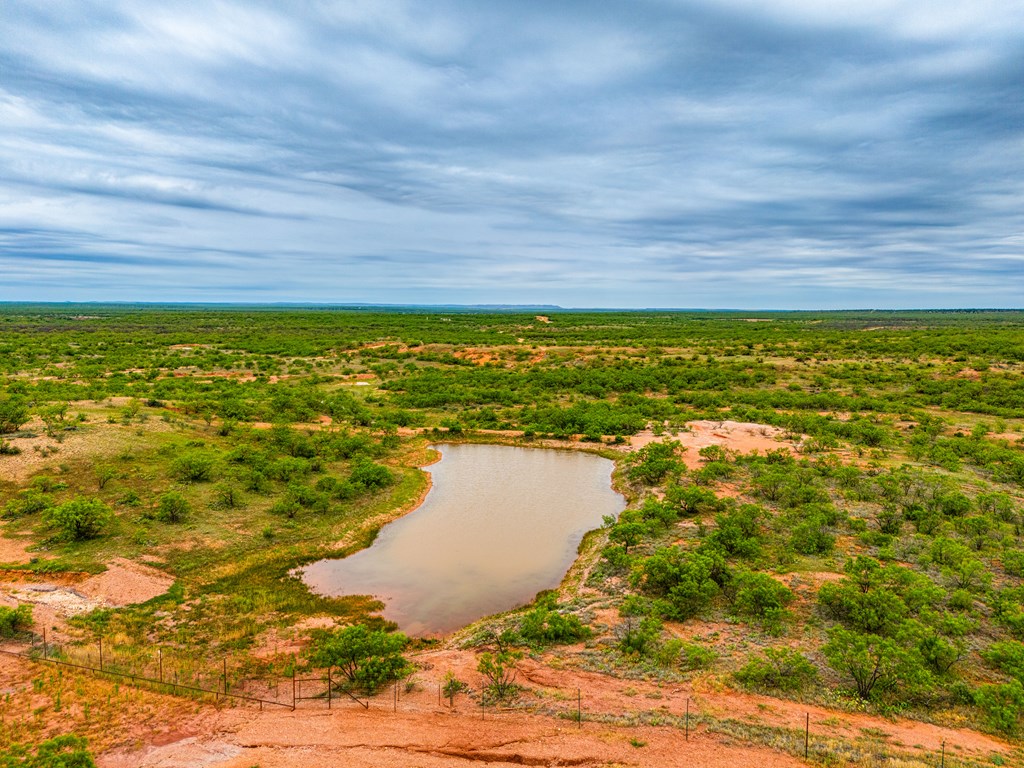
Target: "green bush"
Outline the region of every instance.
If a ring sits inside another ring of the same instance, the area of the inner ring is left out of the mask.
[[[663,605],[669,618],[681,620],[694,616],[711,602],[720,590],[720,584],[728,579],[728,570],[721,552],[713,548],[691,552],[686,552],[677,546],[659,548],[652,555],[641,562],[634,578],[650,594],[664,598]]]
[[[95,763],[87,748],[87,739],[73,735],[65,735],[41,741],[34,745],[14,744],[0,751],[0,768],[95,768]]]
[[[83,540],[98,537],[113,520],[114,516],[112,510],[98,499],[79,497],[46,511],[46,523],[62,530],[63,536],[72,540]]]
[[[25,516],[45,511],[53,506],[52,496],[31,488],[23,491],[17,497],[6,504],[4,508],[4,517],[12,518]]]
[[[0,434],[16,432],[28,420],[29,412],[27,401],[20,394],[0,399]]]
[[[916,651],[904,647],[894,639],[873,634],[862,634],[835,626],[829,633],[829,641],[821,648],[830,665],[852,682],[857,695],[864,699],[872,699],[899,686],[903,689],[903,698],[909,698],[909,690],[923,683],[928,677]]]
[[[775,630],[779,629],[785,614],[785,610],[795,597],[790,589],[764,573],[752,572],[741,572],[735,576],[730,587],[734,592],[732,608],[737,615],[754,619],[762,623],[765,627]]]
[[[389,469],[368,459],[362,458],[355,462],[349,478],[350,483],[368,489],[376,489],[383,488],[393,483],[394,479]]]
[[[174,491],[168,491],[161,495],[159,499],[156,515],[159,520],[170,523],[177,523],[185,519],[191,512],[191,507],[189,503],[181,493]]]
[[[678,441],[669,440],[662,442],[653,442],[629,455],[625,461],[628,465],[627,476],[632,481],[652,486],[658,484],[668,475],[677,473],[684,467],[677,455],[686,450]]]
[[[333,630],[319,630],[313,633],[307,657],[315,666],[337,668],[345,679],[369,693],[389,682],[407,675],[411,668],[407,660],[401,655],[408,643],[408,638],[402,633],[388,633],[382,630],[371,630],[361,623]]]
[[[765,516],[764,510],[755,504],[746,504],[716,517],[716,528],[706,538],[707,544],[720,546],[727,554],[743,557],[753,557],[760,551],[761,523]]]
[[[618,630],[619,639],[618,646],[621,652],[629,655],[646,656],[655,649],[662,630],[662,624],[657,617],[649,615],[647,616],[626,616],[625,620]]]
[[[709,668],[719,656],[713,649],[694,643],[688,643],[678,638],[671,638],[663,643],[654,653],[654,657],[658,664],[667,668],[678,668],[684,671],[689,671]]]
[[[793,526],[790,538],[790,544],[796,552],[807,555],[826,554],[834,549],[835,537],[827,531],[828,521],[823,515],[814,515]]]
[[[182,481],[191,483],[208,481],[212,478],[214,462],[209,456],[196,452],[190,452],[179,457],[172,463],[172,474]]]
[[[777,690],[791,692],[798,691],[815,680],[817,676],[817,670],[811,662],[796,650],[784,647],[765,649],[763,656],[752,656],[745,665],[733,675],[745,687],[755,690]]]
[[[978,690],[975,696],[975,702],[984,714],[987,721],[994,728],[1008,734],[1014,734],[1018,732],[1024,711],[1024,687],[1018,679],[1005,684],[982,685]]]
[[[32,621],[32,611],[31,606],[23,604],[13,608],[0,606],[0,637],[10,638],[16,634],[31,627]]]
[[[574,615],[557,612],[554,596],[549,596],[543,600],[523,618],[518,631],[523,640],[533,645],[568,644],[579,642],[591,636],[591,631]]]

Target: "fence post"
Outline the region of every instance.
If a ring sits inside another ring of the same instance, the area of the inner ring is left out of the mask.
[[[581,690],[579,687],[577,691],[578,695],[578,710],[577,712],[578,728],[582,727],[581,701]]]
[[[103,647],[102,636],[100,636],[98,640],[99,648],[99,668],[102,673],[103,670]]]
[[[293,697],[292,710],[294,711],[296,707],[296,672],[295,667],[293,662],[292,687],[292,699]]]
[[[227,678],[226,661],[226,656],[222,660],[223,690],[226,696],[228,690]]]
[[[46,629],[44,626],[42,629],[43,655],[44,661],[47,657],[47,646],[46,633]]]
[[[332,706],[332,687],[331,668],[329,665],[327,673],[327,689],[328,709],[330,710]]]
[[[942,751],[941,756],[941,768],[944,768],[944,764],[945,762],[944,758],[945,754],[945,740],[943,740],[941,746]]]
[[[809,752],[809,713],[810,712],[806,713],[805,728],[805,759],[807,759]]]
[[[685,740],[688,741],[689,731],[689,705],[690,701],[689,696],[686,700],[685,726]]]
[[[397,681],[393,688],[393,709],[394,713],[397,713],[398,689]]]
[[[159,679],[162,684],[163,678],[163,671],[162,652],[162,648],[158,648]]]

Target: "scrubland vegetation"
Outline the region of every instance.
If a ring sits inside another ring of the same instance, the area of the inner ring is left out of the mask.
[[[273,631],[322,615],[359,629],[314,632],[306,661],[330,661],[368,690],[406,673],[406,637],[391,635],[369,599],[315,597],[291,573],[298,564],[367,547],[381,525],[412,507],[425,491],[425,446],[432,437],[586,447],[618,459],[616,482],[630,501],[626,512],[584,541],[577,579],[525,609],[470,627],[458,641],[483,648],[479,669],[498,698],[514,692],[516,659],[549,649],[581,666],[627,677],[710,680],[775,696],[983,729],[1017,739],[1024,722],[1024,314],[1007,312],[733,313],[555,313],[548,322],[513,313],[11,306],[0,308],[0,502],[5,536],[27,536],[31,552],[7,568],[42,572],[98,571],[115,556],[151,562],[177,579],[168,594],[138,606],[94,611],[72,620],[71,632],[84,644],[101,635],[124,649],[159,643],[209,653],[252,651]],[[777,450],[750,454],[708,445],[694,458],[673,438],[698,419],[757,423],[786,431]],[[620,448],[645,428],[665,438],[632,452]],[[0,611],[0,631],[23,634],[26,617]],[[251,664],[267,668],[295,661],[266,654]],[[465,686],[452,678],[450,696]]]

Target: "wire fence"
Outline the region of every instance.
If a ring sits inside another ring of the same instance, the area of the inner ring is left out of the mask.
[[[99,640],[94,646],[62,645],[47,642],[45,632],[18,647],[0,647],[0,654],[88,673],[162,693],[267,708],[295,710],[304,708],[331,709],[338,704],[357,705],[368,711],[372,700],[376,709],[390,709],[397,715],[401,703],[417,685],[409,679],[378,691],[374,698],[360,698],[335,669],[304,670],[301,677],[294,656],[287,675],[254,675],[250,657],[238,659],[223,657],[217,663],[184,652],[156,647],[114,649]],[[773,726],[785,739],[779,746],[789,753],[823,764],[834,764],[836,740],[811,733],[811,717],[808,711],[799,729],[790,723]],[[583,688],[557,692],[553,701],[540,708],[545,713],[574,722],[579,729],[588,721],[618,724],[625,716],[585,710]],[[691,714],[690,698],[685,699],[685,709],[677,714],[662,714],[632,723],[638,725],[668,725],[678,728],[687,742],[697,730],[728,732],[729,720],[717,721],[702,713]],[[537,707],[511,706],[487,695],[483,687],[476,692],[476,702],[464,696],[475,692],[464,688],[459,694],[470,706],[456,709],[453,695],[446,706],[452,714],[485,718],[504,713],[539,711]],[[944,768],[951,765],[944,740],[925,764]],[[445,706],[443,686],[436,682],[437,707]],[[977,764],[959,755],[958,766]],[[421,705],[424,687],[419,686]]]
[[[104,645],[102,638],[93,646],[65,645],[47,642],[45,631],[40,637],[32,636],[30,643],[19,648],[0,648],[1,654],[91,673],[168,694],[210,697],[218,703],[221,699],[263,707],[276,707],[294,710],[304,703],[318,702],[330,709],[336,700],[354,702],[367,709],[370,703],[356,696],[331,669],[311,671],[310,676],[299,676],[297,664],[291,664],[291,674],[283,676],[253,675],[248,662],[222,657],[218,664],[178,651],[169,651],[159,647],[116,649]]]

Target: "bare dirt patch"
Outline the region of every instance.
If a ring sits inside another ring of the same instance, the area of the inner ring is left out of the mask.
[[[27,562],[32,555],[29,554],[28,549],[33,543],[30,538],[20,537],[16,537],[9,534],[0,534],[0,563],[13,564]]]
[[[173,583],[172,577],[152,567],[119,558],[108,565],[108,569],[101,574],[70,573],[40,574],[12,571],[0,573],[0,605],[14,606],[20,604],[32,605],[34,630],[39,632],[45,628],[55,640],[67,639],[67,618],[100,608],[117,607],[143,602],[165,593]]]
[[[122,606],[145,602],[168,591],[175,581],[170,575],[155,568],[121,558],[107,564],[107,570],[102,573],[89,577],[77,587],[79,592],[108,606]]]
[[[651,443],[667,440],[677,440],[688,449],[684,455],[684,461],[689,468],[694,469],[701,466],[700,449],[708,446],[717,445],[734,452],[744,454],[756,451],[764,452],[782,449],[795,454],[793,443],[784,441],[785,430],[773,426],[732,421],[719,421],[702,420],[687,422],[688,431],[671,434],[656,435],[649,429],[630,437],[630,447],[635,450]]]

